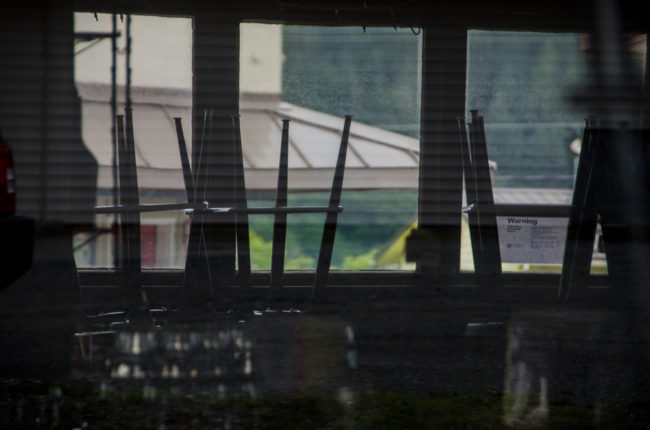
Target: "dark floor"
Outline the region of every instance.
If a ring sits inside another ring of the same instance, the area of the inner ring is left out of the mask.
[[[521,422],[549,414],[549,405],[559,402],[594,408],[604,405],[624,404],[645,398],[647,342],[635,331],[638,323],[625,308],[600,301],[586,305],[557,303],[552,292],[515,289],[492,296],[474,288],[370,287],[335,287],[319,302],[309,302],[298,287],[280,301],[268,302],[266,289],[261,288],[247,297],[223,290],[219,299],[185,300],[181,289],[170,295],[149,290],[146,303],[138,293],[122,298],[115,290],[114,300],[98,300],[90,289],[80,293],[72,272],[59,265],[54,270],[34,270],[0,293],[0,378],[5,381],[32,380],[87,386],[103,391],[132,386],[144,395],[171,387],[179,393],[224,398],[243,395],[263,398],[314,395],[330,397],[352,396],[367,393],[391,393],[407,396],[427,396],[444,392],[503,397],[503,417],[506,422]]]

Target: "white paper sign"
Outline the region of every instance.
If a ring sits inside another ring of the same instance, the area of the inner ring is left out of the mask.
[[[508,263],[562,264],[568,223],[568,218],[542,217],[500,216],[497,219],[501,257],[502,262]]]

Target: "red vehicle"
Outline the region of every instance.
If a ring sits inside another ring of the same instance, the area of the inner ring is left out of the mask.
[[[31,268],[34,238],[34,219],[16,213],[16,193],[15,174],[11,147],[3,138],[0,129],[0,289],[4,288]]]

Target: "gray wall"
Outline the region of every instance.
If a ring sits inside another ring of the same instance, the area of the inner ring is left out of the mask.
[[[81,124],[80,103],[74,84],[74,43],[72,3],[67,1],[22,1],[2,5],[0,15],[0,124],[5,138],[13,147],[17,180],[17,211],[35,217],[38,221],[59,222],[75,225],[93,222],[91,209],[94,204],[96,183],[96,162],[84,146],[81,137]]]

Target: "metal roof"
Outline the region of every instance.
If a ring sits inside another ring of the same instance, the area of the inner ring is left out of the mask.
[[[251,190],[271,190],[276,188],[282,118],[290,119],[289,186],[295,190],[329,190],[340,141],[343,119],[282,101],[277,95],[243,94],[240,99],[241,127],[246,186]],[[140,188],[148,189],[180,190],[184,188],[173,117],[185,118],[186,141],[191,145],[191,128],[187,120],[191,115],[191,91],[179,89],[134,87],[132,93],[135,143]],[[357,122],[352,122],[344,185],[345,189],[417,188],[418,174],[419,142],[414,138]],[[108,189],[112,187],[110,124],[110,85],[78,83],[77,87],[82,100],[84,141],[98,161],[100,168],[98,183],[99,188]],[[494,188],[495,203],[508,204],[570,204],[571,190],[536,188]],[[118,91],[118,106],[122,108],[123,91]]]
[[[547,205],[566,205],[571,204],[572,194],[572,189],[536,188],[503,188],[495,187],[493,190],[495,204],[524,204]]]
[[[252,190],[274,189],[276,185],[281,133],[282,119],[290,119],[289,187],[295,190],[326,190],[330,187],[342,132],[343,118],[308,109],[282,101],[278,95],[242,94],[240,101],[241,128],[246,187]],[[139,183],[141,188],[184,189],[173,117],[183,117],[187,143],[191,143],[191,91],[180,89],[133,87],[131,92]],[[417,188],[419,145],[418,139],[353,121],[351,128],[344,189]],[[106,189],[112,186],[111,166],[112,158],[110,120],[110,86],[105,84],[78,83],[77,87],[82,101],[83,117],[82,131],[84,141],[100,165],[98,187]],[[118,111],[123,108],[123,88],[118,90]]]

